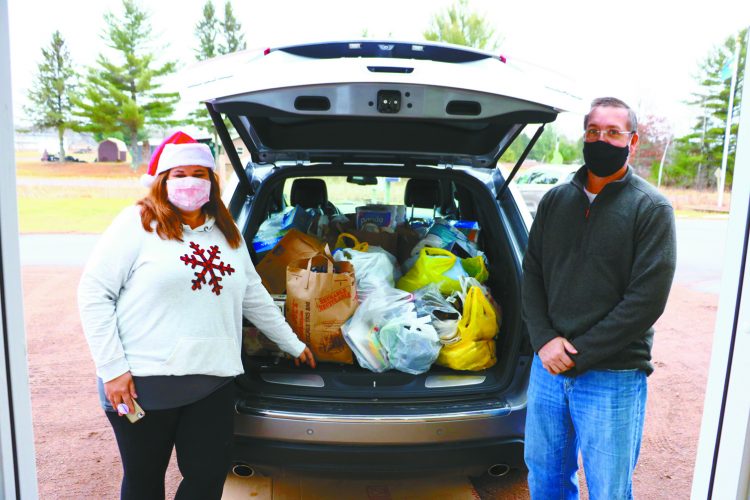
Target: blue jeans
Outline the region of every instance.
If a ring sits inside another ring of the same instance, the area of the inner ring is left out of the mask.
[[[590,498],[594,500],[632,499],[632,477],[638,458],[643,428],[647,392],[646,373],[640,370],[590,370],[579,376],[552,375],[544,369],[538,356],[534,356],[529,384],[525,442],[525,461],[529,470],[528,481],[531,498],[535,500],[579,499],[577,470],[579,449],[582,456]]]

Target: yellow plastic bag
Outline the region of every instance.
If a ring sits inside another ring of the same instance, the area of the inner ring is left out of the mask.
[[[397,288],[409,292],[416,290],[431,283],[438,284],[443,295],[448,295],[453,292],[461,290],[461,286],[459,281],[446,275],[453,270],[453,274],[458,278],[454,269],[459,258],[448,250],[426,247],[420,250],[419,256],[414,265],[397,283]]]
[[[425,247],[421,251],[414,265],[397,283],[397,288],[411,292],[432,283],[438,284],[443,295],[449,295],[453,292],[462,290],[458,277],[462,275],[467,275],[475,278],[481,283],[485,282],[489,276],[483,256],[479,256],[467,259],[460,259],[450,251],[431,247]]]
[[[483,256],[480,255],[462,260],[461,264],[468,275],[477,279],[480,283],[484,283],[489,277],[489,272],[486,266],[485,261]]]
[[[458,333],[460,340],[456,343],[443,346],[435,364],[458,370],[479,371],[494,366],[497,360],[496,355],[496,346],[494,338],[499,331],[496,313],[492,305],[479,288],[475,286],[470,288],[465,301],[463,315],[458,325]]]
[[[366,242],[360,242],[357,237],[349,233],[341,233],[338,237],[334,246],[334,249],[345,248],[350,248],[357,251],[366,252],[369,248],[369,244]],[[351,242],[351,245],[347,244]]]

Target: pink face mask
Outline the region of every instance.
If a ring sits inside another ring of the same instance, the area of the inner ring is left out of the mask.
[[[186,211],[194,211],[199,209],[210,200],[210,194],[211,184],[209,180],[192,177],[183,177],[181,178],[173,178],[167,180],[167,192],[169,201],[174,205],[179,208]]]

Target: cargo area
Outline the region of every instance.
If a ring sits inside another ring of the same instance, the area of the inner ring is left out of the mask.
[[[359,400],[395,401],[406,398],[437,402],[448,396],[452,403],[503,390],[512,381],[520,354],[529,348],[521,342],[519,247],[525,246],[525,228],[517,227],[518,214],[503,214],[503,210],[517,210],[514,203],[498,203],[487,185],[494,176],[460,168],[371,166],[352,168],[325,164],[309,166],[291,166],[269,173],[238,222],[265,285],[302,341],[310,345],[310,331],[304,332],[294,315],[299,305],[280,289],[295,277],[295,264],[306,283],[327,272],[329,264],[337,272],[353,271],[356,294],[341,320],[340,337],[321,340],[317,368],[295,367],[292,359],[280,352],[255,326],[247,323],[243,329],[243,360],[245,375],[237,379],[241,387],[264,397],[355,402]],[[437,361],[430,363],[421,354],[423,338],[412,347],[408,319],[381,319],[369,330],[351,326],[358,321],[358,310],[383,297],[388,310],[390,297],[409,296],[429,335],[439,332],[437,348],[432,342],[427,349],[439,351]],[[488,362],[487,344],[477,344],[485,353],[454,356],[455,349],[445,356],[446,346],[466,344],[476,326],[465,317],[466,298],[474,304],[483,304],[482,342],[492,343],[494,352]],[[331,260],[315,257],[306,270],[304,258],[281,273],[282,264],[267,265],[290,248],[289,241],[301,240],[304,246],[318,244],[329,249]],[[415,267],[443,258],[456,264],[444,273],[446,280],[414,271]],[[425,313],[441,294],[462,318],[439,306],[431,316]],[[326,352],[350,351],[350,359],[337,355],[327,361]],[[316,297],[313,302],[328,308],[331,299]],[[378,272],[390,274],[383,283],[376,280]],[[496,319],[495,334],[486,321],[489,317]],[[453,324],[463,325],[455,336],[450,333]],[[400,329],[395,341],[385,333]],[[367,337],[357,346],[354,333]],[[341,290],[326,297],[345,295]],[[359,282],[364,273],[369,279]]]

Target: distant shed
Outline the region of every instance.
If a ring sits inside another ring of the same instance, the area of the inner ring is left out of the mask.
[[[98,146],[98,153],[97,162],[122,162],[127,161],[127,146],[123,141],[113,138],[108,138],[100,143]]]

